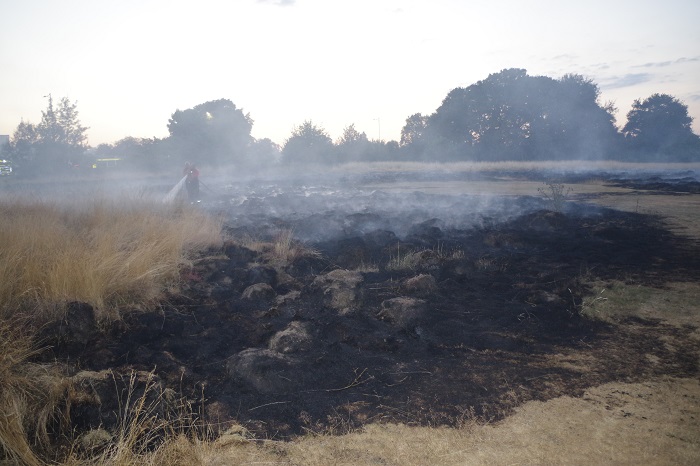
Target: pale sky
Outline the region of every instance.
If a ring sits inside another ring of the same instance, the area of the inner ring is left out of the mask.
[[[64,96],[76,103],[82,125],[88,126],[88,144],[113,143],[125,137],[167,137],[167,121],[175,110],[184,110],[211,100],[228,99],[254,119],[252,135],[283,144],[296,126],[309,119],[336,141],[350,123],[371,139],[398,140],[406,119],[415,113],[432,114],[452,88],[468,86],[506,68],[525,68],[529,74],[558,78],[567,73],[581,74],[600,85],[602,102],[615,101],[620,126],[635,99],[644,99],[655,93],[669,93],[688,105],[695,133],[700,133],[700,3],[696,0],[529,0],[37,0],[0,0],[0,134],[12,134],[21,121],[39,123],[50,92],[57,103]]]

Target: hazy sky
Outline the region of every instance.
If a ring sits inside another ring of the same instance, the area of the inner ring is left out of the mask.
[[[529,74],[558,78],[569,72],[593,79],[602,89],[602,101],[614,100],[620,125],[634,100],[659,92],[671,94],[688,105],[696,133],[700,133],[700,3],[696,0],[529,0],[110,0],[0,0],[0,134],[12,134],[21,120],[38,124],[47,105],[47,94],[77,102],[81,122],[89,128],[89,145],[115,142],[125,137],[167,137],[167,121],[176,109],[184,110],[211,100],[229,99],[254,119],[253,136],[283,144],[295,126],[309,120],[326,130],[334,142],[351,123],[371,139],[398,140],[406,118],[415,113],[432,114],[452,88],[469,86],[504,68],[525,68]]]

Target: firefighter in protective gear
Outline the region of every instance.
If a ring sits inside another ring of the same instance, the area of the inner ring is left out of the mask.
[[[199,171],[194,164],[187,162],[183,171],[183,173],[186,177],[185,185],[189,201],[191,202],[195,202],[199,201]]]

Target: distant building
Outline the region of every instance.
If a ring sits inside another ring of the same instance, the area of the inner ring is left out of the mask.
[[[9,150],[9,135],[0,135],[0,176],[6,176],[11,175],[13,171],[11,163],[3,158],[5,152]]]

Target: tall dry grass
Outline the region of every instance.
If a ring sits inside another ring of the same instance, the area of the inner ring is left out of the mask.
[[[32,344],[31,334],[26,326],[18,321],[0,321],[0,464],[3,457],[13,464],[34,465],[44,464],[36,454],[50,450],[49,428],[65,421],[64,402],[68,385],[65,379],[51,367],[31,363],[30,359],[36,352]]]
[[[221,243],[221,223],[195,208],[183,204],[165,205],[147,201],[126,199],[114,200],[99,199],[76,205],[65,206],[43,201],[28,200],[0,201],[0,316],[10,316],[22,311],[36,314],[40,311],[48,318],[66,302],[79,301],[91,304],[99,313],[98,317],[108,317],[120,305],[142,305],[157,297],[165,285],[178,279],[180,267],[187,264],[191,251]]]
[[[0,201],[0,463],[36,465],[42,464],[55,453],[49,433],[64,432],[70,395],[70,379],[57,372],[56,366],[35,364],[31,360],[37,352],[35,338],[36,324],[58,318],[66,302],[77,301],[89,303],[95,308],[98,319],[118,317],[119,305],[146,307],[160,295],[166,286],[176,284],[183,266],[187,266],[195,251],[221,244],[221,223],[203,212],[185,204],[165,205],[148,201],[124,199],[116,200],[99,199],[70,205],[34,200],[17,199]],[[134,428],[121,430],[130,433],[118,445],[125,444],[133,451]],[[128,464],[117,456],[116,464]],[[133,425],[143,425],[140,418]]]
[[[317,258],[321,257],[321,253],[312,247],[306,245],[295,239],[293,230],[289,229],[282,229],[273,236],[271,240],[262,240],[257,238],[245,237],[241,239],[241,244],[246,247],[252,250],[262,254],[266,261],[271,264],[283,266],[291,263],[303,257],[310,257]]]

